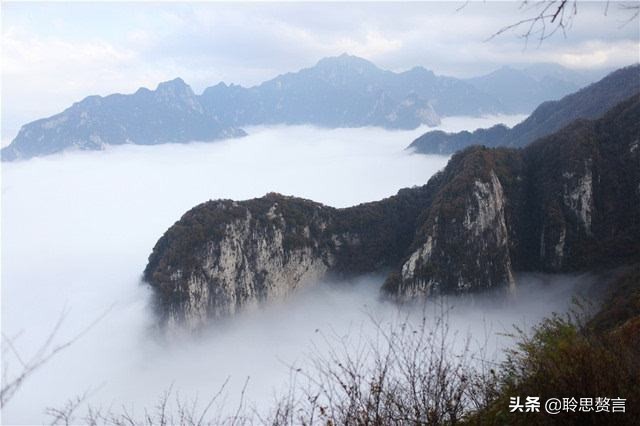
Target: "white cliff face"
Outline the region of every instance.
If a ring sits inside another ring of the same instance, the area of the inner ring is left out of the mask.
[[[185,312],[185,321],[187,328],[194,329],[205,322],[207,318],[207,309],[209,294],[209,286],[203,285],[196,277],[192,276],[188,278],[187,285],[187,301],[184,306]]]
[[[402,267],[402,276],[403,280],[410,280],[415,277],[416,267],[419,262],[425,263],[429,261],[433,248],[433,239],[431,235],[427,237],[427,242],[420,247],[419,249],[412,253],[408,260],[404,264]]]
[[[507,243],[508,236],[504,212],[505,202],[503,189],[493,169],[490,174],[490,182],[486,183],[476,180],[473,195],[476,205],[476,209],[467,209],[464,222],[464,227],[476,237],[480,237],[485,231],[490,230],[495,233],[498,246],[505,246]]]
[[[512,290],[515,285],[509,252],[508,231],[505,216],[505,208],[506,202],[503,188],[495,172],[491,170],[489,183],[483,183],[476,179],[475,184],[476,190],[472,193],[476,203],[475,217],[470,213],[471,209],[467,209],[464,226],[477,239],[481,239],[483,250],[494,250],[504,252],[504,280]],[[459,276],[458,289],[469,289],[472,285],[468,278]],[[483,267],[483,260],[478,256],[475,260],[478,267]]]
[[[296,289],[318,281],[326,274],[332,260],[329,255],[320,256],[317,247],[307,246],[290,249],[285,248],[285,244],[283,231],[285,223],[281,215],[277,214],[275,205],[269,212],[270,229],[266,232],[252,224],[251,215],[248,211],[246,218],[227,223],[223,238],[218,241],[210,241],[200,257],[199,268],[187,278],[187,285],[182,287],[182,298],[181,311],[170,313],[177,318],[169,319],[168,324],[179,323],[191,330],[198,329],[212,319],[233,314],[240,310],[258,306],[260,303],[284,298]],[[183,279],[181,271],[176,271],[171,278],[180,283]]]
[[[593,186],[592,165],[590,159],[584,162],[584,174],[578,178],[572,173],[564,173],[563,177],[565,181],[564,184],[563,199],[566,206],[574,212],[582,224],[587,235],[592,235],[591,229],[593,206]]]
[[[594,206],[592,160],[585,160],[581,172],[563,172],[562,177],[562,191],[560,201],[571,216],[576,218],[580,230],[588,236],[592,236],[592,227]],[[565,266],[565,259],[570,248],[567,238],[567,227],[570,222],[566,222],[566,216],[562,221],[551,224],[543,225],[540,237],[540,259],[548,270],[559,271]]]
[[[429,104],[427,108],[418,109],[416,114],[419,118],[421,123],[425,124],[432,127],[441,124],[441,119],[430,104]]]
[[[564,255],[565,240],[566,236],[566,228],[563,227],[560,234],[558,241],[554,248],[555,259],[554,260],[554,268],[561,269]]]
[[[567,231],[564,222],[563,224],[558,225],[560,230],[557,235],[548,228],[543,225],[540,237],[540,253],[539,251],[540,260],[545,264],[547,268],[554,271],[558,271],[562,269],[564,263]],[[547,253],[546,248],[547,239],[550,244],[551,250]]]
[[[424,243],[410,255],[401,268],[401,276],[400,293],[407,297],[414,297],[418,294],[428,295],[444,286],[460,291],[467,291],[482,283],[491,286],[507,282],[510,288],[515,285],[510,261],[508,232],[505,217],[505,206],[506,202],[502,186],[495,173],[491,170],[489,181],[474,180],[472,192],[466,199],[464,217],[459,221],[455,218],[448,223],[440,223],[437,217]],[[465,260],[464,265],[455,272],[449,271],[445,272],[435,266],[449,264],[448,259],[442,257],[458,254],[460,252],[469,253],[470,257]]]

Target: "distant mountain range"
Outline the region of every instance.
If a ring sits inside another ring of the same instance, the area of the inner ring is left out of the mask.
[[[52,154],[71,148],[83,150],[101,150],[107,145],[117,145],[130,143],[141,144],[154,144],[235,137],[245,135],[244,131],[224,124],[207,113],[190,87],[179,78],[158,85],[155,91],[142,88],[130,95],[115,94],[104,97],[90,96],[76,103],[61,113],[48,118],[38,120],[23,126],[11,144],[2,150],[2,161]]]
[[[130,95],[89,96],[59,114],[24,125],[10,145],[2,150],[2,160],[24,159],[58,152],[69,149],[98,150],[108,145],[178,143],[193,141],[208,141],[245,135],[242,126],[273,124],[309,124],[326,127],[349,127],[376,126],[393,129],[412,129],[424,124],[431,126],[439,124],[440,116],[527,113],[541,101],[558,98],[575,90],[592,77],[556,66],[542,65],[521,70],[504,68],[482,77],[463,79],[435,75],[432,71],[419,67],[400,73],[383,70],[366,60],[345,54],[340,56],[322,59],[313,67],[282,75],[251,88],[220,83],[207,89],[197,96],[183,80],[177,79],[159,84],[156,90],[141,89]]]
[[[636,64],[613,72],[601,80],[586,87],[557,101],[550,101],[542,103],[527,119],[510,129],[503,125],[497,125],[487,129],[479,129],[473,132],[446,133],[442,131],[431,131],[421,136],[411,143],[409,147],[419,153],[432,154],[450,154],[472,145],[483,145],[491,147],[501,146],[512,147],[522,147],[537,139],[553,133],[577,119],[594,119],[601,116],[612,107],[636,93],[640,92],[640,65]]]

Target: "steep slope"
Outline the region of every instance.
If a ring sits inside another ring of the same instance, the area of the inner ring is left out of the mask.
[[[257,199],[239,202],[227,200],[209,201],[190,210],[163,235],[154,248],[144,273],[145,280],[151,283],[158,297],[161,316],[166,324],[185,324],[193,330],[201,326],[208,320],[231,314],[242,308],[285,296],[298,287],[317,281],[329,273],[341,276],[358,274],[392,267],[399,261],[413,237],[418,217],[430,203],[433,188],[403,189],[394,197],[345,209],[336,209],[303,199],[273,194]]]
[[[406,299],[437,293],[460,293],[495,287],[514,287],[514,271],[531,270],[562,272],[615,266],[640,259],[640,95],[635,95],[595,121],[580,120],[524,149],[472,147],[453,156],[446,168],[421,187],[402,190],[394,197],[345,209],[336,209],[306,200],[273,194],[249,201],[209,201],[189,211],[158,240],[143,276],[156,292],[163,324],[184,324],[195,330],[210,320],[285,295],[328,274],[346,275],[391,270],[382,291],[395,298]]]
[[[598,118],[611,108],[633,94],[640,92],[640,65],[633,65],[613,72],[601,80],[559,100],[543,103],[525,120],[506,132],[496,128],[486,129],[480,129],[472,133],[466,132],[447,134],[440,132],[429,132],[421,136],[411,143],[408,147],[420,153],[432,153],[449,154],[471,145],[480,144],[491,146],[523,147],[537,139],[553,133],[579,118],[590,119]]]
[[[27,159],[36,156],[51,154],[68,149],[99,150],[108,145],[117,145],[131,143],[147,145],[174,142],[205,141],[246,135],[242,130],[222,124],[219,120],[212,119],[206,112],[191,88],[180,79],[176,79],[158,85],[156,90],[139,89],[136,93],[129,95],[114,94],[106,97],[90,96],[72,106],[61,113],[48,118],[35,121],[22,127],[19,133],[9,146],[2,149],[2,160]]]
[[[429,219],[417,233],[410,254],[404,261],[398,274],[390,276],[385,285],[386,291],[401,297],[417,293],[429,293],[433,291],[458,291],[495,284],[497,279],[508,283],[511,269],[553,272],[587,270],[598,267],[609,267],[640,259],[640,95],[636,95],[611,110],[597,121],[578,120],[555,134],[539,140],[522,150],[471,147],[457,154],[451,160],[467,164],[441,190],[429,211]]]
[[[452,159],[444,171],[443,184],[425,214],[421,225],[417,230],[408,255],[403,260],[400,267],[390,274],[384,286],[386,292],[403,299],[410,299],[416,296],[437,293],[464,292],[506,285],[513,288],[512,251],[511,232],[507,225],[515,218],[522,205],[522,187],[517,183],[523,180],[522,160],[517,152],[505,150],[494,151],[481,148],[471,148]]]
[[[640,95],[636,94],[607,113],[602,119],[594,121],[579,120],[551,136],[541,139],[524,149],[523,156],[527,169],[528,193],[529,199],[527,208],[532,216],[529,221],[531,241],[530,246],[538,255],[538,262],[531,267],[548,271],[579,270],[598,265],[617,265],[624,259],[631,259],[640,255],[640,153]],[[534,252],[523,255],[535,260]]]

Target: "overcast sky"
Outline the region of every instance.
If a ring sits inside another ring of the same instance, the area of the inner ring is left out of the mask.
[[[565,38],[559,33],[539,46],[534,40],[526,48],[519,29],[486,41],[491,35],[504,26],[537,14],[535,9],[522,9],[519,2],[471,2],[458,11],[463,2],[392,3],[124,3],[14,3],[2,2],[2,140],[5,145],[25,122],[56,113],[90,94],[131,93],[141,86],[153,88],[160,82],[180,76],[199,94],[205,87],[221,82],[253,85],[282,73],[314,65],[322,57],[338,55],[345,52],[371,60],[382,68],[400,71],[419,65],[441,74],[465,77],[487,72],[506,64],[518,65],[535,62],[556,62],[572,68],[617,67],[638,61],[640,47],[638,21],[623,25],[630,13],[620,9],[620,3],[611,3],[605,16],[605,3],[578,3],[578,14]]]

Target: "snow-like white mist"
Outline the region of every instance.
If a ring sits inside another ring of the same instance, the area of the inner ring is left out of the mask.
[[[372,315],[384,322],[402,315],[394,305],[380,303],[377,296],[383,277],[368,277],[339,285],[319,285],[303,291],[284,302],[222,322],[200,339],[189,339],[173,345],[158,341],[152,333],[154,318],[149,306],[150,291],[138,281],[151,249],[163,232],[191,207],[206,200],[219,198],[248,199],[273,191],[308,198],[338,207],[380,199],[408,186],[421,185],[446,164],[448,157],[412,155],[403,149],[426,129],[391,131],[370,128],[329,130],[302,126],[248,129],[251,136],[237,140],[179,145],[115,147],[102,152],[75,152],[2,165],[2,333],[15,347],[3,346],[3,362],[12,376],[22,368],[16,352],[25,362],[37,352],[62,314],[64,318],[53,345],[64,342],[104,315],[85,335],[28,378],[2,413],[4,424],[30,424],[43,422],[45,407],[60,406],[68,399],[88,391],[88,404],[139,409],[154,405],[161,392],[171,386],[183,396],[210,397],[229,376],[228,395],[236,395],[250,376],[247,398],[264,408],[289,380],[289,365],[301,363],[321,335],[329,332],[343,335],[369,326]],[[554,310],[563,310],[571,297],[577,277],[521,277],[519,294],[507,304],[484,303],[482,298],[455,304],[450,318],[454,327],[478,336],[489,330],[496,348],[507,343],[494,333],[508,329],[513,322],[531,324]],[[471,130],[501,122],[511,125],[523,119],[519,117],[449,118],[440,127],[448,131]]]

